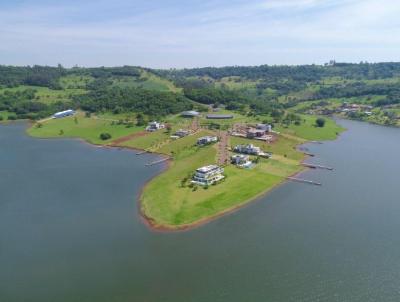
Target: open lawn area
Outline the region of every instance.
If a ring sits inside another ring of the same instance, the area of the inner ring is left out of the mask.
[[[296,125],[292,124],[287,127],[281,126],[277,127],[273,130],[299,137],[308,140],[317,140],[315,141],[332,140],[338,137],[336,136],[345,130],[342,126],[337,125],[335,121],[326,117],[322,117],[326,120],[324,127],[316,127],[315,122],[318,117],[314,116],[304,115],[300,115],[304,121],[300,125]]]
[[[72,137],[81,138],[91,143],[98,144],[106,144],[113,140],[136,132],[143,131],[143,127],[128,127],[125,125],[118,125],[106,120],[98,119],[94,117],[88,118],[81,113],[80,113],[75,116],[57,119],[50,119],[39,123],[42,125],[40,128],[38,123],[28,129],[28,132],[31,136],[44,138],[61,137]],[[111,134],[112,138],[108,140],[101,140],[99,136],[102,133],[107,133]]]

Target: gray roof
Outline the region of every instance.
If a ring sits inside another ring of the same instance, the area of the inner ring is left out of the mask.
[[[233,117],[233,115],[227,114],[209,114],[205,117],[208,119],[232,119]]]
[[[190,111],[185,111],[180,114],[183,116],[198,116],[200,113],[196,111],[192,111],[194,110]]]

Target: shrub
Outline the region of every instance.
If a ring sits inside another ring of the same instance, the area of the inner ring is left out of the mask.
[[[111,139],[112,135],[111,137],[111,134],[107,133],[101,133],[99,137],[100,137],[101,140],[106,140]]]
[[[316,126],[318,127],[322,127],[320,128],[324,127],[325,123],[325,119],[321,118],[317,118],[319,119],[316,119]]]

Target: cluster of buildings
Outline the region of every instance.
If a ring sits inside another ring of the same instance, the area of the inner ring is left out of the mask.
[[[340,112],[345,114],[358,112],[359,113],[361,112],[369,116],[373,114],[371,110],[373,109],[373,106],[369,105],[357,104],[349,104],[345,102],[338,110]]]
[[[236,125],[234,129],[231,133],[232,136],[245,137],[245,138],[254,139],[265,141],[272,141],[273,139],[272,130],[272,126],[267,124],[257,124],[256,126]]]

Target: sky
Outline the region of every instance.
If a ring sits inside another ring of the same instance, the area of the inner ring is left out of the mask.
[[[173,68],[238,65],[322,64],[331,60],[343,62],[369,62],[400,61],[400,1],[392,0],[204,0],[79,0],[0,0],[0,65],[55,65],[60,63],[64,66],[106,66],[131,65],[155,68]]]

